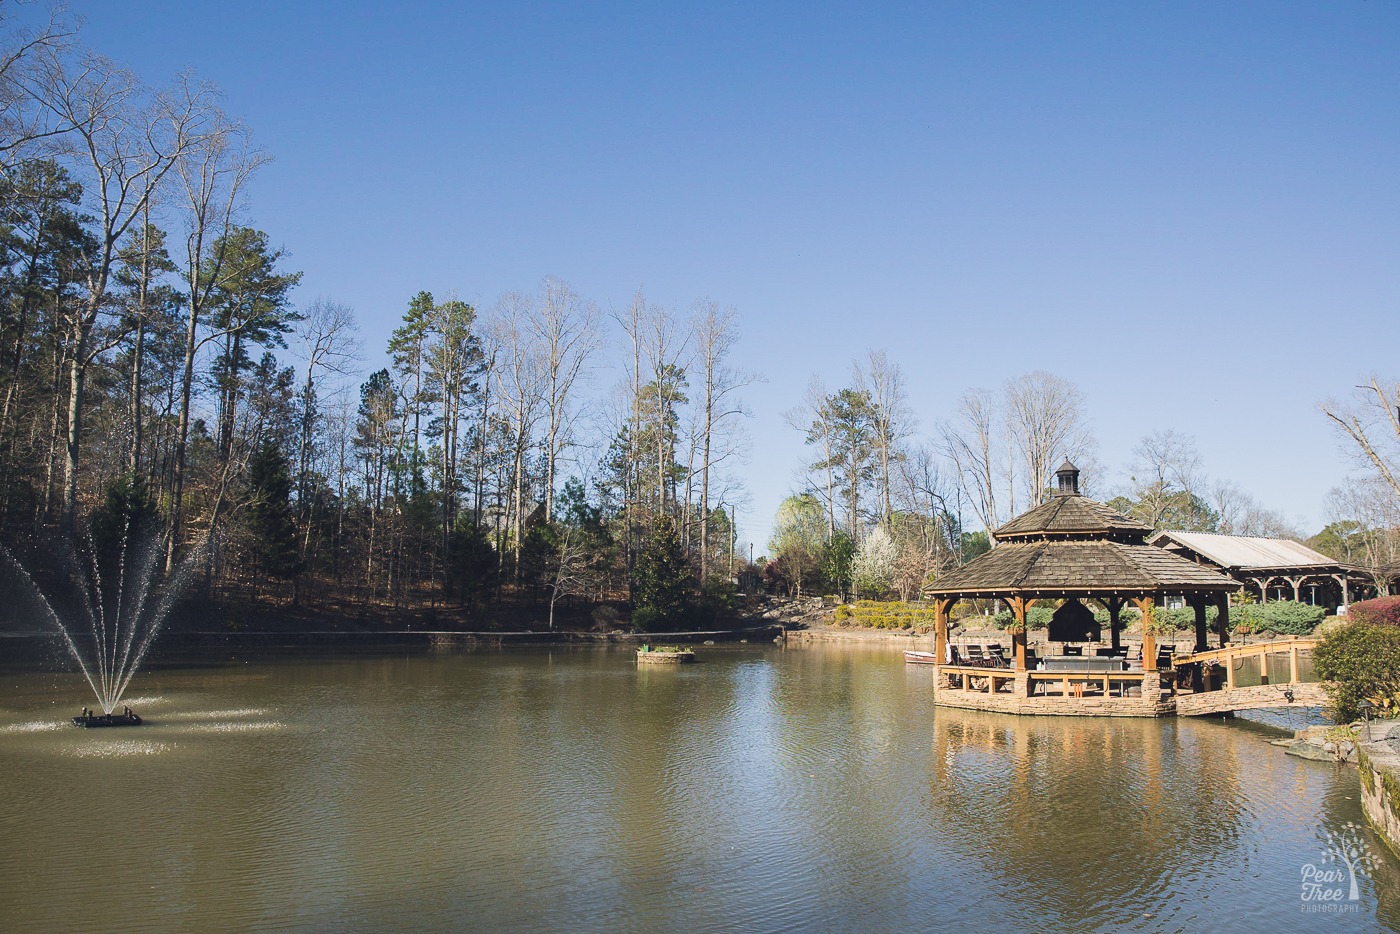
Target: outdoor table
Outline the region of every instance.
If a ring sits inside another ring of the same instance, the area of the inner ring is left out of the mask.
[[[1127,660],[1120,657],[1090,656],[1048,656],[1037,665],[1037,670],[1052,672],[1079,673],[1101,673],[1127,670]]]

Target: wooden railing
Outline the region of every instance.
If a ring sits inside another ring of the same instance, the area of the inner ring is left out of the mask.
[[[1258,684],[1303,683],[1317,681],[1312,671],[1312,650],[1320,640],[1304,637],[1290,637],[1260,643],[1229,645],[1222,648],[1174,656],[1173,665],[1177,667],[1193,663],[1221,665],[1227,678],[1221,688],[1232,689],[1236,687],[1241,672],[1250,662],[1254,663],[1248,677],[1252,682],[1257,675]],[[1279,671],[1275,675],[1269,663],[1270,656],[1280,656]],[[1286,658],[1286,670],[1283,662]]]
[[[961,686],[953,689],[981,693],[998,693],[1008,684],[1013,684],[1019,674],[1027,677],[1029,694],[1034,695],[1036,685],[1057,685],[1063,697],[1083,696],[1086,691],[1101,690],[1105,697],[1112,696],[1114,686],[1119,687],[1118,696],[1126,696],[1128,688],[1141,686],[1147,672],[1140,669],[1127,671],[1097,672],[1051,671],[1029,670],[1020,673],[1011,668],[988,667],[969,665],[939,665],[939,674],[954,676],[960,680]]]

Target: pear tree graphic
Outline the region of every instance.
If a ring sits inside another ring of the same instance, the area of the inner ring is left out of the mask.
[[[1323,863],[1340,863],[1347,868],[1350,883],[1348,900],[1357,901],[1360,897],[1357,875],[1358,870],[1373,871],[1378,867],[1374,856],[1363,841],[1361,827],[1353,822],[1346,822],[1336,834],[1329,830],[1323,830],[1328,844],[1321,854]]]

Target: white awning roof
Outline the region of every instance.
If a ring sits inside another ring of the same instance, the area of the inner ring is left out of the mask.
[[[1165,538],[1198,553],[1221,567],[1246,569],[1265,568],[1288,568],[1314,566],[1338,566],[1340,562],[1292,540],[1257,537],[1235,536],[1208,533],[1163,530],[1156,533],[1150,540],[1153,544],[1161,544],[1161,539]]]

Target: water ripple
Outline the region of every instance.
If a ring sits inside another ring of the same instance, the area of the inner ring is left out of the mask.
[[[146,740],[134,740],[122,741],[114,740],[87,743],[67,750],[66,754],[75,758],[113,759],[140,756],[152,756],[166,753],[176,748],[176,744],[162,741]]]
[[[4,725],[0,725],[0,734],[17,734],[50,732],[59,730],[72,725],[70,720],[43,720]]]

